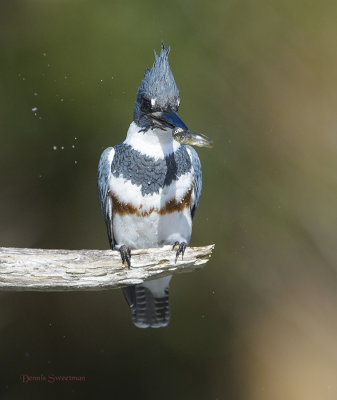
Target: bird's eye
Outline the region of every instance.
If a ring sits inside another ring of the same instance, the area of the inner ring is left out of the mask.
[[[143,112],[147,112],[151,111],[151,104],[149,100],[145,98],[142,98],[141,109]]]

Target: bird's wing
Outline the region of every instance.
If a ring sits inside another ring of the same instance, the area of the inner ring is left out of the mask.
[[[202,187],[202,173],[201,164],[197,153],[192,146],[187,145],[187,150],[189,155],[191,159],[193,172],[193,179],[194,183],[193,192],[191,200],[191,212],[192,218],[193,218],[199,203]]]
[[[111,174],[111,164],[114,157],[115,150],[111,146],[110,148],[105,149],[101,156],[98,167],[97,182],[99,199],[101,208],[105,221],[107,228],[108,236],[111,249],[113,249],[115,244],[113,234],[112,224],[113,218],[113,206],[111,197],[109,195],[109,182]]]

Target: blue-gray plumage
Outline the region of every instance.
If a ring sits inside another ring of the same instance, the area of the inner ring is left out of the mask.
[[[159,57],[155,52],[155,60],[152,68],[146,70],[143,81],[138,89],[133,121],[129,128],[126,139],[123,143],[110,147],[103,152],[98,167],[98,188],[100,204],[106,224],[111,248],[120,252],[123,263],[131,267],[131,249],[149,247],[157,247],[167,244],[177,247],[176,261],[179,255],[183,256],[186,247],[190,240],[192,228],[192,220],[199,203],[202,185],[202,175],[201,166],[197,153],[192,147],[176,142],[171,134],[175,128],[188,129],[177,113],[180,101],[179,92],[168,62],[169,50],[163,44]],[[124,293],[131,308],[134,324],[140,327],[158,327],[167,325],[169,319],[168,288],[170,277],[166,277],[124,289]]]
[[[185,147],[181,146],[177,151],[168,155],[163,159],[146,156],[125,143],[122,143],[115,146],[115,155],[111,165],[111,172],[116,177],[120,176],[131,181],[131,183],[141,187],[141,192],[143,196],[148,194],[159,193],[159,189],[168,186],[180,176],[190,171],[192,166],[191,159]],[[131,165],[137,166],[134,168],[130,168]]]
[[[97,180],[98,182],[98,190],[99,200],[101,208],[106,224],[108,236],[109,241],[111,249],[114,249],[113,230],[112,224],[113,218],[113,211],[112,204],[111,200],[109,196],[109,177],[111,173],[111,164],[109,161],[109,155],[113,147],[108,147],[110,148],[105,149],[100,158]]]
[[[159,57],[154,50],[155,60],[151,70],[147,68],[144,75],[144,79],[138,89],[137,95],[137,99],[134,111],[134,121],[145,130],[154,125],[146,116],[146,114],[149,110],[153,111],[157,110],[161,111],[170,108],[176,111],[178,110],[180,101],[179,92],[178,88],[176,84],[168,62],[168,55],[170,51],[170,47],[166,50],[162,42],[162,47],[160,55]],[[155,104],[151,104],[151,100],[155,100]]]
[[[195,151],[193,147],[189,146],[185,146],[189,148],[192,156],[192,166],[194,173],[194,186],[196,194],[196,199],[194,204],[192,208],[191,209],[191,213],[192,219],[194,216],[196,211],[199,204],[201,194],[202,186],[202,173],[201,164],[198,156],[196,151]]]

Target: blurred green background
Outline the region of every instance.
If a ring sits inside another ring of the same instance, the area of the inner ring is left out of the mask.
[[[0,293],[0,389],[3,399],[22,398],[94,398],[302,400],[337,398],[336,296],[337,177],[337,2],[329,1],[236,0],[203,2],[186,0],[158,1],[13,0],[0,3],[0,246],[79,249],[108,247],[104,223],[99,209],[96,190],[96,168],[102,149],[123,141],[132,118],[137,89],[146,67],[153,64],[153,48],[159,51],[162,38],[171,47],[170,64],[181,94],[180,115],[192,130],[205,133],[216,141],[213,150],[199,149],[204,179],[201,203],[194,222],[192,245],[216,243],[214,255],[203,271],[175,276],[171,283],[171,324],[164,330],[139,330],[132,325],[130,311],[120,291],[69,293]],[[86,383],[62,384],[20,383],[22,373],[34,374],[86,375]]]

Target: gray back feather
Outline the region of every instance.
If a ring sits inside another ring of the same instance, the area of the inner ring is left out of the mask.
[[[112,228],[113,210],[111,198],[108,194],[109,190],[109,180],[111,172],[111,164],[109,160],[109,154],[113,147],[108,147],[110,148],[105,149],[101,156],[98,167],[97,183],[98,187],[98,192],[100,205],[105,221],[107,228],[108,235],[110,246],[113,250],[114,245],[114,241]]]
[[[200,160],[197,153],[193,147],[188,145],[189,146],[185,146],[190,150],[192,157],[191,157],[193,172],[194,185],[195,195],[195,203],[191,205],[191,212],[192,218],[193,218],[199,203],[202,189],[202,170]]]

